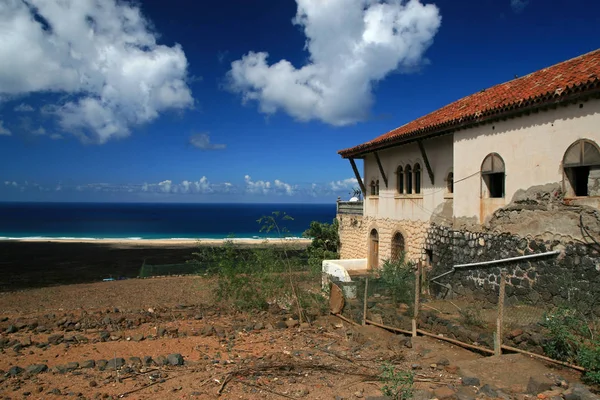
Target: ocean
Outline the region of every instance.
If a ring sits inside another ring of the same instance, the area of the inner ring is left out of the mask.
[[[0,240],[21,239],[141,239],[188,239],[255,238],[278,237],[275,232],[268,233],[260,232],[261,225],[256,220],[275,211],[288,214],[294,220],[280,221],[281,227],[287,230],[286,236],[299,237],[309,226],[311,221],[331,223],[335,216],[337,205],[333,204],[224,204],[138,203],[0,203]]]

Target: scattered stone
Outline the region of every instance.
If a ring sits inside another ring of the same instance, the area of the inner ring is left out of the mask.
[[[138,342],[143,341],[145,339],[143,334],[136,334],[131,337],[131,338],[133,341]]]
[[[463,386],[478,386],[480,385],[480,381],[479,378],[475,377],[462,377],[464,378],[461,378]]]
[[[66,366],[64,365],[58,365],[52,368],[52,372],[61,374],[65,374],[67,371]]]
[[[279,321],[275,324],[275,328],[280,329],[286,329],[287,327],[287,325],[285,321]]]
[[[157,330],[157,336],[159,337],[163,337],[166,333],[166,328],[162,327],[159,327]]]
[[[480,388],[478,392],[479,394],[483,394],[489,397],[493,398],[497,398],[498,396],[498,394],[497,389],[488,384],[486,384]]]
[[[201,314],[196,314],[194,317],[195,320],[201,320],[203,319],[203,315]]]
[[[89,386],[92,387],[97,387],[98,384],[97,383],[95,380],[93,380],[89,382]]]
[[[95,366],[96,365],[94,360],[85,360],[87,361],[83,361],[80,365],[81,368],[85,369],[94,368]]]
[[[104,359],[101,359],[96,361],[96,367],[100,370],[102,371],[105,370],[108,364],[108,361]]]
[[[21,344],[24,347],[28,347],[32,345],[32,342],[31,337],[26,337],[22,339]]]
[[[588,390],[585,386],[577,383],[575,383],[568,390],[563,393],[564,400],[599,400],[600,397],[595,395]]]
[[[142,360],[138,357],[133,356],[135,357],[129,357],[129,365],[136,367],[141,367],[142,365]]]
[[[363,392],[359,391],[357,391],[354,393],[354,397],[358,398],[362,398],[364,397]]]
[[[106,369],[118,369],[124,366],[125,364],[125,360],[122,358],[113,358],[109,360],[106,366]]]
[[[151,356],[144,356],[143,359],[143,364],[145,367],[149,367],[153,365],[154,363],[154,361]]]
[[[5,333],[10,334],[15,333],[19,330],[14,325],[10,325],[6,328]]]
[[[47,393],[50,394],[56,395],[60,395],[62,394],[60,390],[57,388],[55,388],[51,390]]]
[[[450,363],[448,359],[447,358],[443,358],[438,361],[437,362],[438,365],[444,366],[448,366]]]
[[[255,324],[253,328],[255,330],[260,330],[264,329],[264,324],[261,322],[259,322]]]
[[[104,342],[108,341],[110,338],[110,333],[106,331],[102,331],[99,333],[100,339],[103,343]]]
[[[411,367],[411,369],[415,370],[419,370],[423,368],[422,367],[420,364],[412,364]]]
[[[163,366],[168,364],[167,358],[164,356],[160,355],[156,357],[154,361],[159,366]]]
[[[20,375],[24,370],[24,369],[18,366],[13,366],[8,370],[7,375],[13,377]]]
[[[527,387],[527,393],[531,394],[536,395],[545,391],[550,390],[554,383],[553,381],[545,377],[530,377]]]
[[[43,372],[47,371],[48,369],[47,365],[43,364],[33,364],[26,367],[26,371],[30,374],[32,375],[36,375]]]
[[[181,354],[177,353],[173,354],[168,355],[167,360],[170,365],[176,366],[183,365],[184,362],[183,357]]]
[[[64,339],[64,335],[62,334],[55,334],[48,336],[48,340],[47,338],[48,343],[52,345],[56,345],[60,344],[63,340]]]
[[[70,362],[66,364],[66,370],[70,372],[75,370],[79,368],[79,363],[77,362]]]

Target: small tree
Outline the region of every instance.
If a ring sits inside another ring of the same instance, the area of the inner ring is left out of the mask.
[[[339,225],[337,219],[334,219],[331,224],[323,223],[315,221],[311,222],[310,227],[303,233],[303,237],[312,238],[312,243],[307,247],[308,259],[308,264],[314,272],[320,272],[322,261],[326,259],[338,259],[339,257],[337,252],[340,244],[338,230]]]

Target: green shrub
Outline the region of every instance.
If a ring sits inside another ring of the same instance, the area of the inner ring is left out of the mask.
[[[580,327],[580,321],[577,319],[574,311],[566,308],[558,308],[552,312],[544,314],[542,325],[549,331],[549,335],[548,340],[544,343],[543,348],[545,353],[552,358],[563,361],[574,362],[577,354],[580,341],[579,337]]]
[[[412,371],[397,370],[395,366],[389,363],[385,363],[380,368],[380,380],[382,383],[381,390],[384,395],[396,400],[406,400],[411,398],[413,394],[414,375],[413,375]]]
[[[600,341],[595,337],[595,333],[583,316],[578,314],[575,310],[563,307],[560,307],[552,312],[545,314],[542,324],[548,331],[547,336],[547,340],[543,347],[546,354],[552,358],[563,361],[574,363],[586,369],[583,379],[590,383],[596,384],[600,384]]]
[[[338,250],[340,244],[338,231],[339,225],[337,219],[334,219],[332,224],[322,223],[315,221],[311,222],[310,227],[303,233],[303,237],[312,238],[312,242],[307,249],[309,267],[313,273],[321,274],[322,261],[326,259],[339,259]]]
[[[305,264],[297,255],[299,250],[290,250],[291,244],[283,240],[275,246],[267,243],[261,247],[243,248],[228,239],[221,247],[201,247],[193,255],[193,263],[198,264],[208,275],[217,277],[217,283],[214,294],[217,300],[227,302],[235,308],[244,311],[266,309],[269,303],[274,301],[295,307],[301,320],[303,319],[303,309],[306,305],[319,310],[323,308],[310,290],[314,283],[306,272]],[[275,212],[258,220],[262,232],[275,233],[282,239],[287,232],[282,223],[292,218],[284,213]]]
[[[403,251],[397,260],[393,261],[388,260],[384,260],[382,267],[379,270],[379,276],[385,287],[389,292],[392,298],[395,303],[404,303],[409,305],[414,303],[415,276],[414,263],[406,260],[406,255]]]

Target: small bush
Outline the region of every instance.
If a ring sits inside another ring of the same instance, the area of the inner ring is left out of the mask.
[[[396,400],[406,400],[411,398],[413,394],[414,375],[413,375],[412,371],[407,371],[399,370],[393,365],[389,363],[386,363],[380,366],[380,380],[382,383],[381,390],[384,395]]]
[[[394,302],[397,303],[414,304],[414,294],[415,278],[414,263],[407,261],[405,253],[402,253],[397,261],[385,260],[379,271],[380,278],[383,282],[385,287],[389,292]]]
[[[307,249],[309,266],[312,272],[320,274],[321,273],[322,261],[326,259],[338,259],[339,237],[338,231],[339,225],[337,219],[334,219],[332,224],[322,223],[315,221],[311,222],[310,227],[303,233],[303,237],[312,238],[312,242]]]
[[[595,384],[600,384],[600,342],[594,335],[593,329],[589,326],[585,319],[574,310],[565,307],[561,307],[551,312],[545,314],[542,324],[548,331],[548,339],[543,347],[546,354],[552,358],[563,361],[574,363],[585,368],[584,378],[587,382]]]

